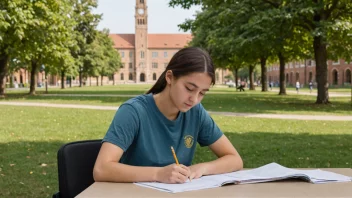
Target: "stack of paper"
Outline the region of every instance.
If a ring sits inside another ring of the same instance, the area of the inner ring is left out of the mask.
[[[192,182],[188,182],[181,184],[169,184],[154,182],[142,182],[134,183],[137,185],[150,188],[173,193],[196,190],[219,187],[228,184],[240,184],[257,183],[274,181],[295,178],[301,179],[315,184],[319,183],[338,182],[348,182],[352,181],[352,178],[350,177],[339,174],[318,169],[314,170],[304,170],[292,169],[284,167],[276,163],[271,163],[255,169],[248,170],[244,170],[230,173],[215,175],[207,176],[200,177],[202,178],[192,180]]]

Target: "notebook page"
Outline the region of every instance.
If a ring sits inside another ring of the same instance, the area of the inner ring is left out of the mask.
[[[196,179],[193,179],[190,183],[189,179],[186,183],[180,184],[170,184],[155,182],[142,182],[134,183],[137,185],[151,188],[163,191],[174,193],[181,192],[204,189],[217,187],[221,186],[222,183],[229,179],[230,178],[225,176],[219,175],[213,175],[209,176],[204,176],[200,178]]]

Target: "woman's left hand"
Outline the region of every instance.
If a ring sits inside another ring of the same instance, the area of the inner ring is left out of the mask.
[[[206,174],[207,168],[206,169],[206,164],[195,164],[197,165],[193,165],[189,167],[191,171],[191,173],[189,177],[190,180],[199,178]]]

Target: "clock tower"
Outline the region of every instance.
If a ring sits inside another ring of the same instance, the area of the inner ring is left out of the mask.
[[[146,6],[147,0],[136,0],[135,15],[135,67],[136,82],[147,82],[149,79],[149,68],[147,64],[147,57],[148,59],[147,53],[148,39],[147,41],[148,35],[148,21],[147,4]]]

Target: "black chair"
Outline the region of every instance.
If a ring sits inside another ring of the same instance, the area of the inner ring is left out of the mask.
[[[68,143],[62,146],[59,150],[57,154],[58,171],[59,187],[59,192],[53,195],[53,198],[70,198],[76,196],[92,184],[94,183],[93,174],[93,170],[96,159],[98,154],[101,147],[101,140],[88,140],[86,141],[80,141]]]

